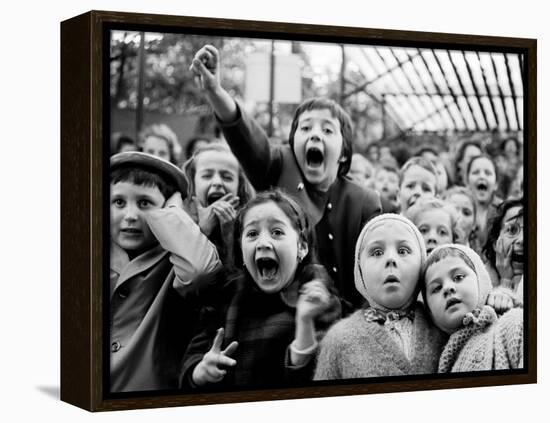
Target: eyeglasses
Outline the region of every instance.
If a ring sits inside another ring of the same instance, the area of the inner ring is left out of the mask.
[[[501,233],[503,233],[509,236],[516,236],[521,232],[519,231],[523,231],[524,225],[523,227],[523,222],[521,219],[521,225],[519,220],[518,218],[518,220],[506,222],[501,230]]]

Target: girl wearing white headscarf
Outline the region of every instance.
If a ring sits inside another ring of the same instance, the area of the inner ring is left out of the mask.
[[[426,250],[422,236],[412,222],[403,216],[392,214],[382,214],[365,225],[356,243],[354,268],[355,286],[367,302],[367,306],[335,324],[327,333],[321,344],[314,380],[362,378],[432,373],[436,373],[439,355],[444,342],[444,334],[429,321],[421,303],[416,302],[420,288],[420,279],[426,258]]]
[[[449,339],[441,354],[438,372],[443,373],[523,368],[523,308],[514,308],[504,314],[499,318],[493,307],[486,304],[492,288],[490,277],[481,259],[475,251],[463,245],[451,244],[438,247],[431,253],[426,263],[425,284],[422,290],[429,312],[437,326],[450,335]]]

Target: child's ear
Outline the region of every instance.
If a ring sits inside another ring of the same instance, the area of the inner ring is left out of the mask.
[[[300,262],[307,256],[309,249],[308,250],[308,245],[307,243],[303,241],[299,241],[298,246],[297,257],[298,255],[298,261]]]

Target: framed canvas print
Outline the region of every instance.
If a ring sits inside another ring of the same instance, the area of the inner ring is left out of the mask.
[[[61,399],[91,411],[283,399],[528,383],[536,383],[536,40],[526,39],[93,11],[61,23],[61,145],[62,177]]]

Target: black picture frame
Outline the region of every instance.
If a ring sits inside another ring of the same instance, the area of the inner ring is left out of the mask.
[[[98,11],[91,11],[61,23],[61,330],[61,400],[92,411],[273,400],[405,391],[535,383],[537,375],[536,300],[537,203],[536,194],[536,99],[537,40],[528,39],[297,24]],[[137,31],[172,32],[289,40],[392,45],[467,50],[516,52],[524,55],[524,114],[525,200],[528,253],[526,259],[525,334],[525,366],[523,370],[502,372],[483,372],[465,375],[438,375],[384,378],[333,383],[320,383],[307,387],[235,392],[198,393],[171,393],[108,395],[105,382],[105,281],[108,270],[106,235],[109,219],[104,203],[108,190],[108,124],[109,120],[108,57],[108,32],[115,29],[127,29]]]

